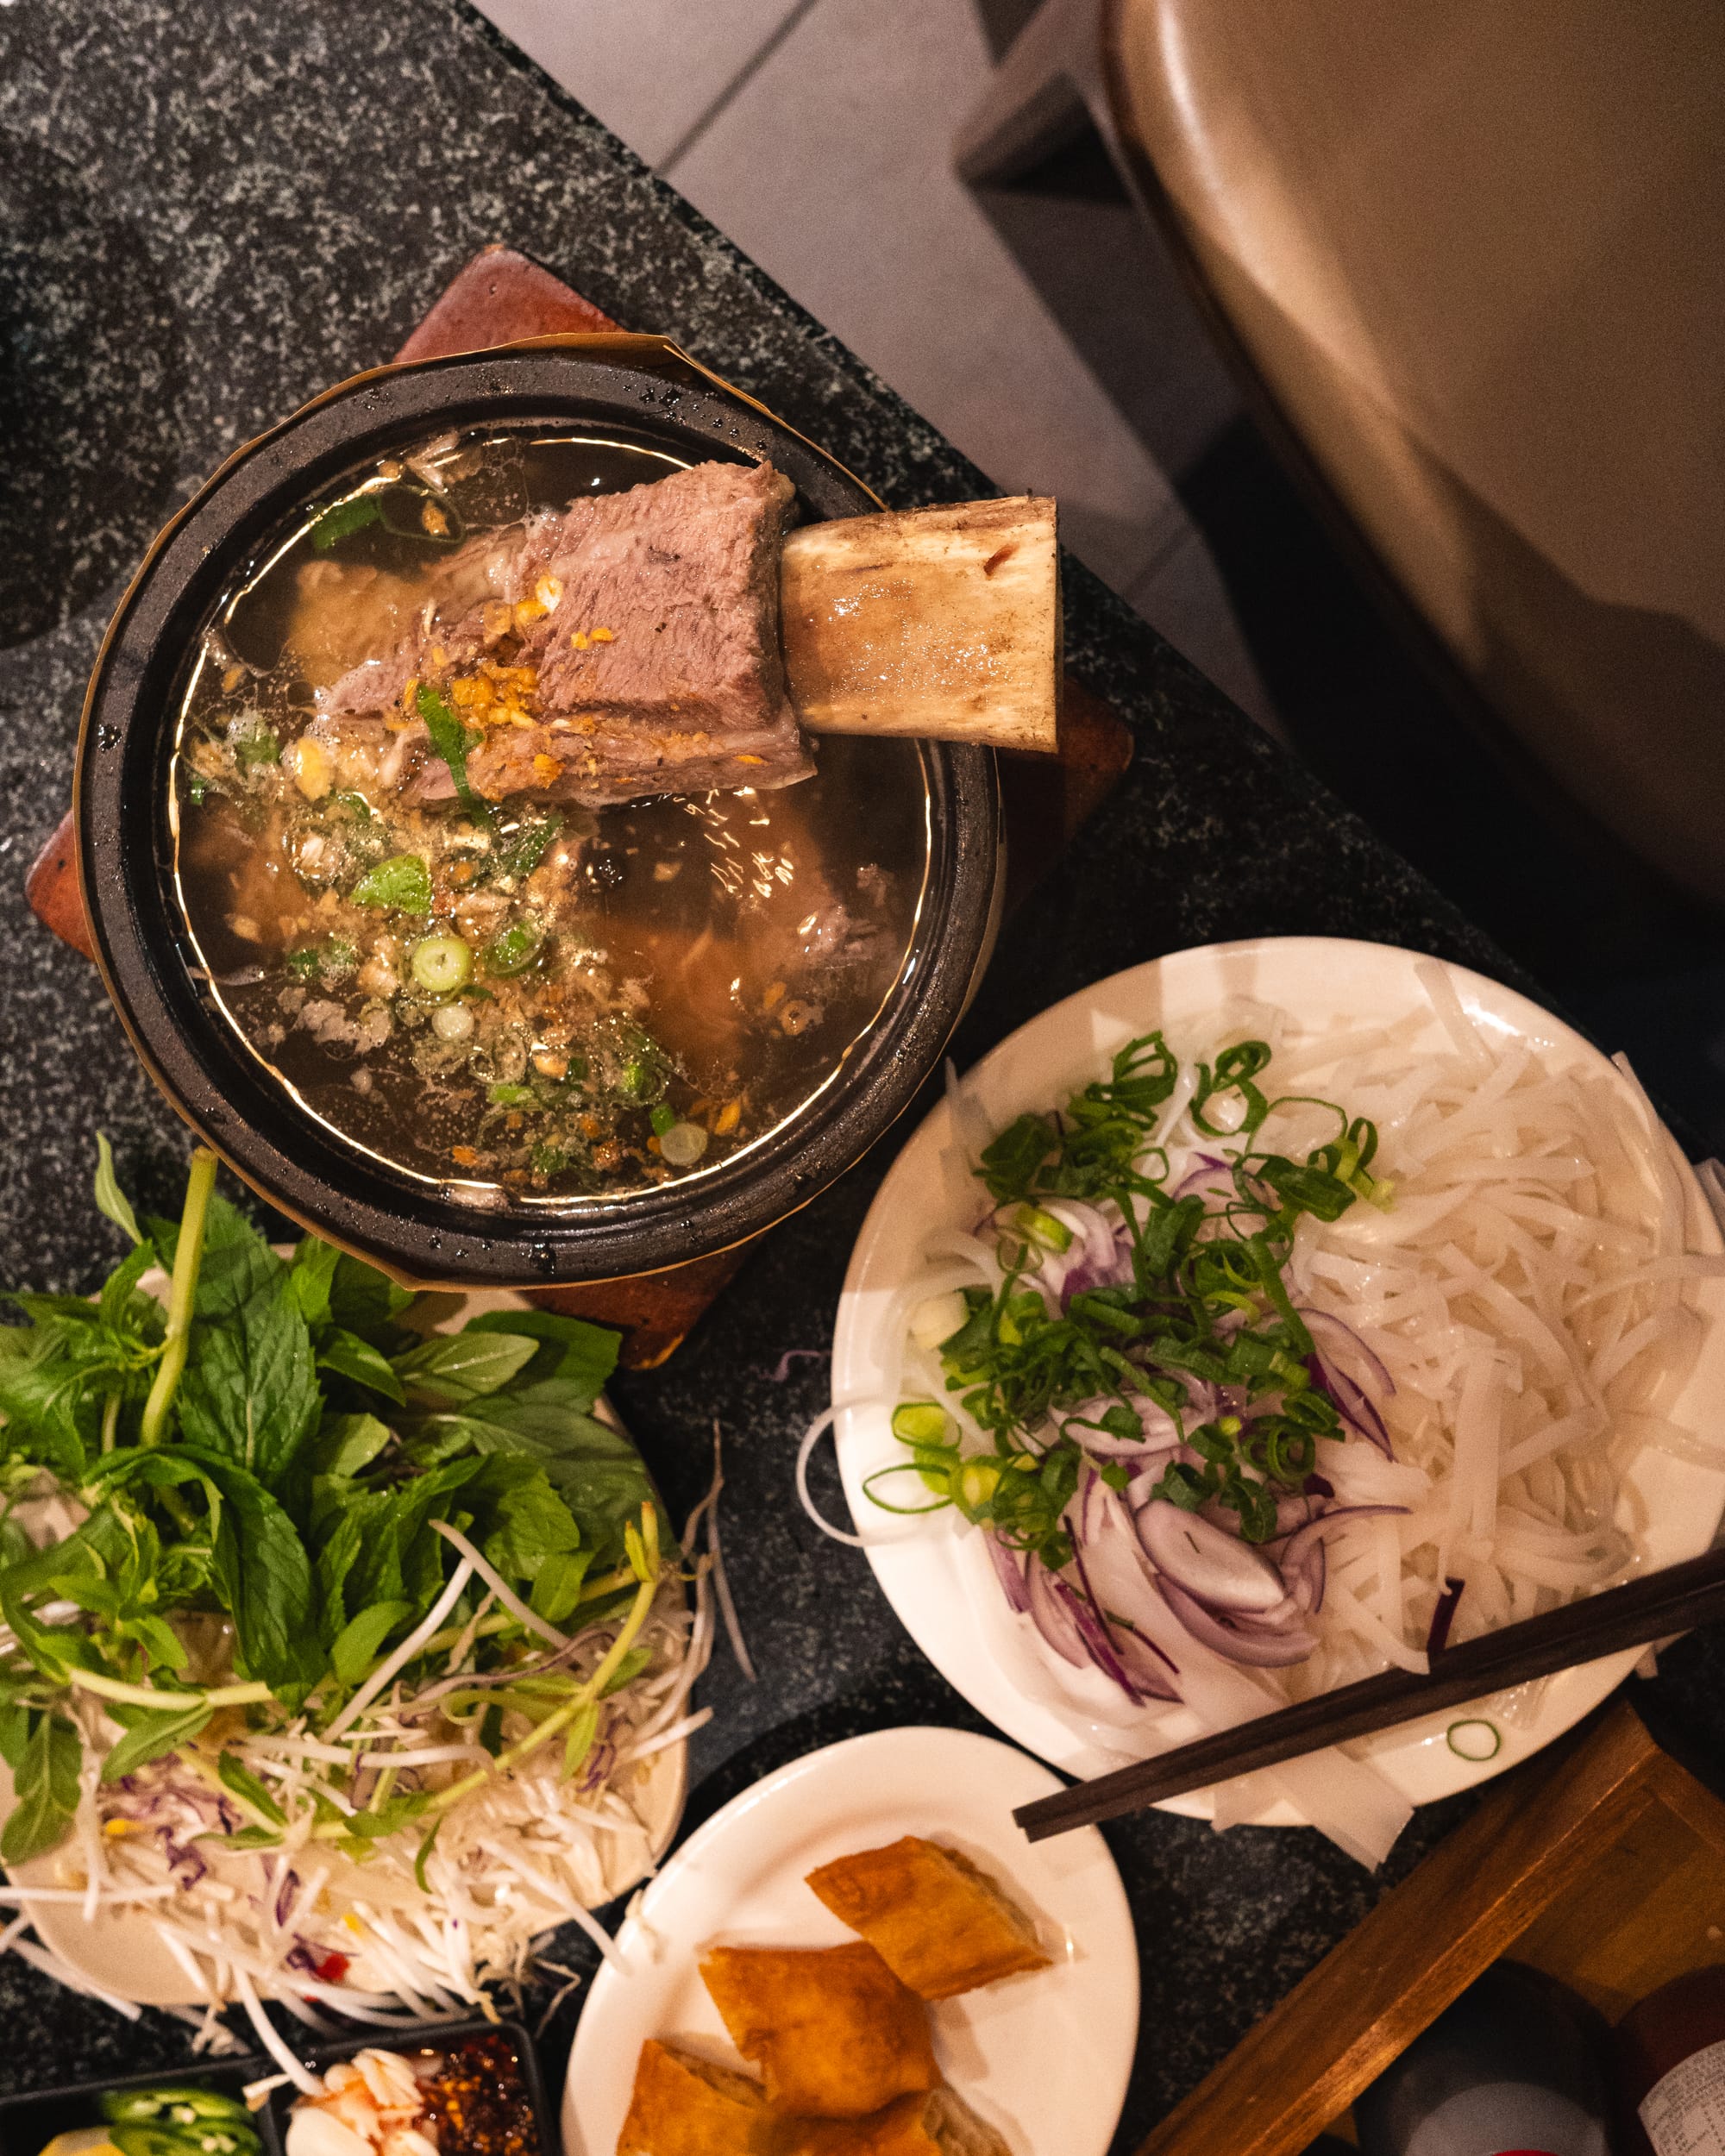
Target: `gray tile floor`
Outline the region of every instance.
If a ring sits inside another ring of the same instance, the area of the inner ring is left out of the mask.
[[[1208,552],[1170,484],[1234,414],[1233,394],[1166,266],[1124,204],[1105,199],[972,193],[951,172],[949,144],[994,62],[980,0],[477,0],[491,20],[659,171],[1007,490],[1054,492],[1072,548],[1264,724],[1276,724]]]

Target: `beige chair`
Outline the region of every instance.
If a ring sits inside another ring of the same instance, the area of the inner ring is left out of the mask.
[[[1048,0],[1017,39],[957,148],[967,177],[1000,179],[1035,160],[1088,107],[1138,199],[1176,246],[1284,444],[1496,722],[1601,828],[1692,893],[1725,902],[1725,16],[1717,0]]]

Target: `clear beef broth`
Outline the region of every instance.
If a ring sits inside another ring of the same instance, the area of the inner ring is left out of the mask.
[[[368,762],[302,773],[316,693],[363,659],[384,656],[428,605],[437,621],[476,600],[472,542],[539,508],[662,477],[676,467],[643,450],[576,437],[465,437],[348,477],[276,536],[209,623],[183,705],[174,783],[179,886],[188,924],[223,1009],[246,1041],[321,1119],[358,1145],[429,1180],[495,1185],[526,1200],[609,1194],[707,1170],[781,1125],[818,1092],[869,1028],[902,969],[927,862],[926,783],[914,743],[832,738],[819,745],[818,775],[782,790],[658,799],[593,811],[518,795],[491,806],[487,830],[453,802],[412,805]],[[506,638],[494,668],[504,699],[532,693],[508,680]],[[348,504],[379,504],[367,522]]]

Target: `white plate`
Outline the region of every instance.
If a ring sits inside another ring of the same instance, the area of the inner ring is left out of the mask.
[[[203,2005],[205,1997],[159,1936],[147,1912],[103,1912],[87,1921],[76,1903],[38,1903],[32,1927],[40,1940],[99,1993],[116,1989],[128,1997],[151,2005]],[[687,1745],[682,1739],[654,1756],[640,1799],[655,1859],[668,1846],[680,1824],[687,1793]],[[509,1290],[476,1290],[452,1298],[450,1310],[434,1329],[447,1332],[486,1312],[534,1307],[529,1299]],[[15,1885],[62,1887],[62,1867],[73,1848],[66,1844],[5,1872]],[[637,1883],[643,1868],[619,1863],[607,1883],[613,1898]],[[0,1821],[9,1814],[13,1801],[12,1775],[0,1760]],[[165,1300],[168,1281],[165,1273],[147,1273],[140,1285]],[[620,1430],[623,1426],[603,1395],[595,1405],[594,1414]],[[353,1895],[364,1896],[364,1880],[355,1867]],[[244,1888],[250,1886],[249,1871],[240,1876]]]
[[[844,1404],[834,1432],[845,1493],[881,1589],[913,1639],[953,1686],[1001,1731],[1071,1775],[1089,1778],[1144,1753],[1105,1678],[1070,1670],[1038,1650],[1008,1616],[980,1535],[961,1532],[950,1511],[913,1520],[894,1519],[866,1500],[863,1477],[905,1457],[890,1428],[884,1326],[895,1294],[920,1271],[930,1232],[975,1225],[977,1188],[958,1159],[945,1102],[934,1108],[897,1158],[866,1218],[850,1263],[835,1329],[832,1399]],[[1113,1051],[1136,1035],[1207,1018],[1231,997],[1248,996],[1295,1010],[1308,1024],[1389,1021],[1427,1006],[1414,970],[1421,958],[1399,949],[1336,938],[1264,939],[1184,951],[1119,974],[1055,1006],[994,1048],[964,1081],[996,1130],[1026,1110],[1044,1110],[1098,1075]],[[1460,1759],[1444,1739],[1454,1714],[1430,1718],[1364,1741],[1361,1752],[1412,1802],[1426,1802],[1496,1776],[1559,1736],[1618,1685],[1639,1658],[1632,1650],[1554,1677],[1525,1722],[1502,1725],[1502,1749],[1485,1764]],[[1628,1477],[1620,1516],[1650,1568],[1697,1556],[1712,1544],[1725,1507],[1725,1473],[1647,1451]],[[1555,1067],[1592,1067],[1625,1082],[1592,1045],[1537,1005],[1487,978],[1451,965],[1447,973],[1470,1015],[1488,1032],[1538,1048]],[[1725,1400],[1725,1282],[1709,1278],[1691,1291],[1710,1326],[1699,1363],[1668,1417],[1684,1429],[1716,1428]],[[1690,1248],[1716,1255],[1725,1244],[1691,1169],[1677,1156],[1688,1200]],[[1207,1818],[1214,1806],[1205,1792],[1170,1801],[1164,1808]],[[1285,1803],[1259,1815],[1258,1824],[1298,1824],[1299,1814]]]
[[[1024,2156],[1105,2156],[1119,2120],[1138,2037],[1138,1957],[1130,1910],[1113,1859],[1094,1827],[1032,1846],[1012,1823],[1011,1809],[1062,1786],[1044,1768],[993,1739],[938,1727],[890,1729],[837,1743],[794,1762],[746,1789],[696,1832],[644,1891],[617,1939],[624,1966],[601,1968],[578,2022],[562,2106],[565,2156],[612,2156],[628,2107],[641,2045],[650,2037],[678,2040],[713,2059],[740,2065],[698,1974],[698,1955],[711,1941],[823,1947],[855,1939],[805,1883],[817,1865],[912,1833],[957,1846],[1037,1921],[1055,1965],[931,2007],[937,2059],[951,2085]]]

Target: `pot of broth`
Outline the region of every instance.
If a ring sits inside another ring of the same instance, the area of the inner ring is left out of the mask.
[[[568,338],[386,370],[342,385],[236,454],[164,532],[120,608],[94,673],[79,745],[76,807],[85,899],[107,986],[140,1054],[174,1106],[259,1194],[294,1219],[408,1280],[516,1286],[618,1278],[693,1260],[743,1240],[813,1196],[882,1134],[934,1065],[988,956],[1001,843],[993,755],[979,748],[899,739],[825,738],[809,748],[789,724],[724,730],[750,664],[773,676],[778,655],[745,650],[751,586],[730,538],[713,542],[713,583],[668,684],[673,741],[662,780],[610,766],[601,681],[666,674],[652,561],[698,552],[713,515],[802,523],[868,512],[874,501],[841,467],[656,339]],[[632,548],[644,580],[593,585],[568,564]]]

